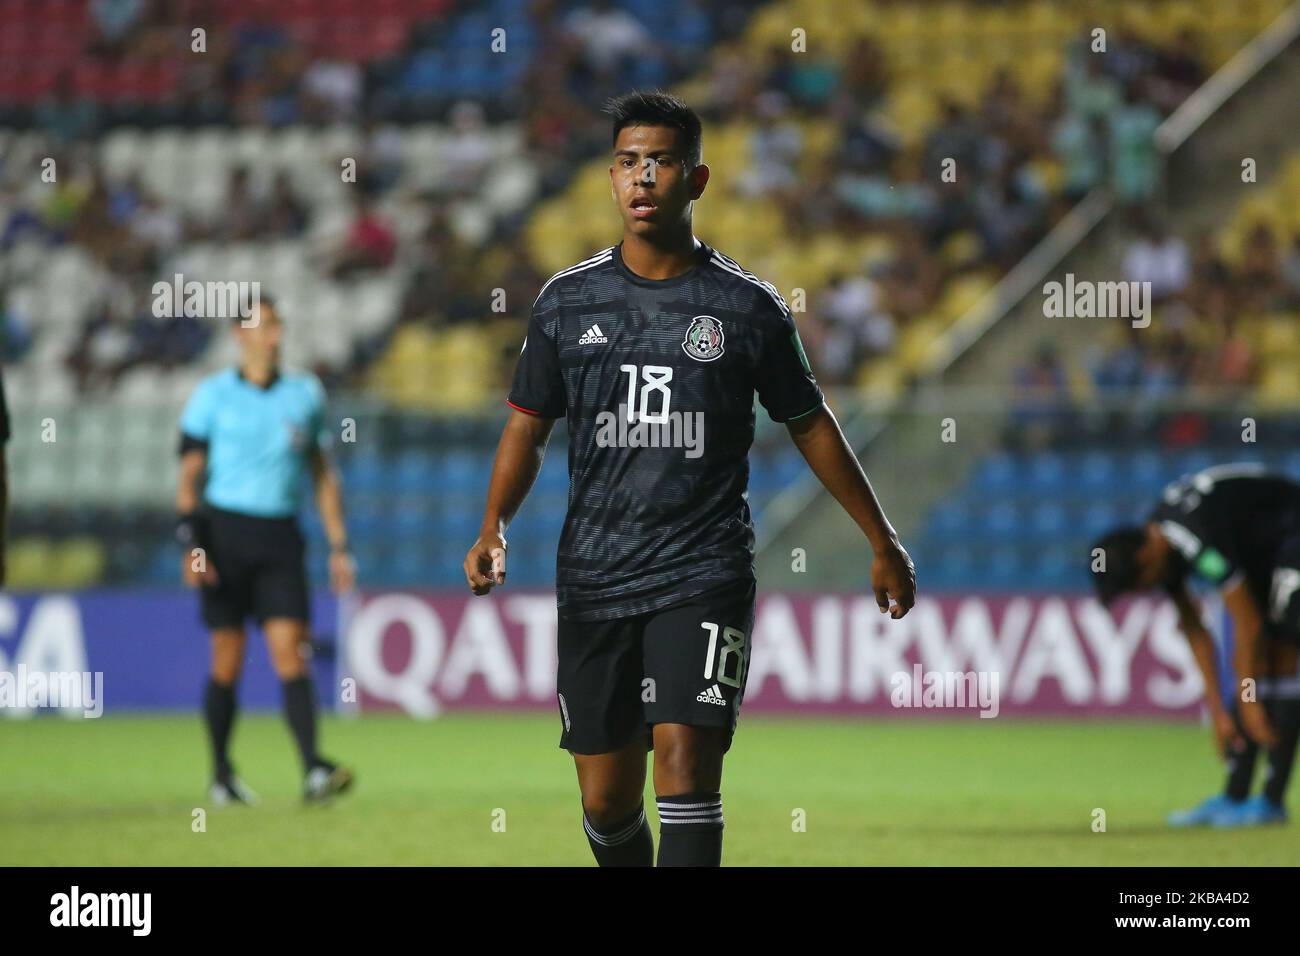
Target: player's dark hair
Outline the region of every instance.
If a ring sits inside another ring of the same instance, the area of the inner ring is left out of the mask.
[[[258,298],[258,304],[268,306],[278,315],[279,313],[278,305],[275,299],[272,295],[265,293],[259,293]],[[231,318],[232,324],[241,325],[245,321],[244,317],[237,314]]]
[[[699,116],[681,100],[671,94],[656,90],[652,91],[633,91],[608,100],[603,111],[613,119],[613,142],[616,143],[621,130],[628,126],[664,126],[677,129],[682,135],[685,161],[692,167],[699,165],[702,159],[702,125]]]
[[[1146,532],[1142,526],[1131,526],[1113,529],[1092,545],[1089,552],[1089,568],[1092,569],[1093,556],[1100,548],[1104,561],[1104,570],[1092,571],[1092,579],[1099,601],[1106,606],[1125,593],[1136,590],[1140,574],[1138,553],[1146,540]]]

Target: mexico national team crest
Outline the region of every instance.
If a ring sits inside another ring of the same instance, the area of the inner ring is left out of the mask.
[[[697,361],[708,362],[714,361],[722,355],[724,350],[724,336],[721,323],[713,316],[701,315],[695,317],[688,328],[682,346],[685,352]]]

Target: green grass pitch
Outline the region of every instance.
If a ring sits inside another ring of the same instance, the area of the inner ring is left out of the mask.
[[[192,811],[206,802],[207,750],[198,715],[114,716],[93,720],[0,720],[0,865],[593,865],[581,828],[572,761],[558,747],[555,717],[462,714],[427,723],[386,716],[324,719],[323,751],[357,768],[358,788],[331,807],[304,808],[299,804],[296,760],[287,731],[275,715],[243,715],[235,731],[234,757],[241,774],[264,798],[261,806],[209,811],[204,833],[192,832]],[[1164,813],[1213,793],[1221,779],[1206,730],[1193,725],[1168,723],[781,719],[753,716],[743,720],[726,767],[723,792],[727,825],[724,863],[735,865],[1144,865],[1293,865],[1300,861],[1300,833],[1294,825],[1241,831],[1172,831],[1163,825]],[[1106,810],[1106,833],[1092,832],[1093,808]],[[806,832],[791,828],[796,808],[806,814]],[[504,833],[492,827],[497,810],[504,810]],[[652,791],[646,803],[657,834]]]

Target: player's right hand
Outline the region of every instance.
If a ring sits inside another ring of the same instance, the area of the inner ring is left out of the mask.
[[[464,562],[464,568],[469,586],[475,595],[486,595],[494,585],[504,585],[506,574],[506,554],[507,546],[503,537],[496,533],[487,533],[481,535],[469,551]]]
[[[1243,728],[1250,739],[1265,748],[1273,748],[1277,743],[1277,737],[1262,704],[1257,701],[1242,701],[1239,706],[1239,715]]]
[[[895,540],[890,547],[884,549],[874,557],[871,569],[871,584],[881,613],[889,613],[894,620],[904,617],[915,604],[915,568],[911,558],[901,544]],[[890,604],[891,597],[895,602]]]
[[[1213,715],[1212,728],[1219,756],[1226,759],[1229,755],[1240,751],[1245,745],[1245,740],[1240,733],[1231,715],[1221,708]]]
[[[206,562],[202,571],[196,570],[196,559],[187,551],[181,558],[181,575],[183,584],[188,588],[209,587],[215,587],[219,580],[216,569],[210,562]]]

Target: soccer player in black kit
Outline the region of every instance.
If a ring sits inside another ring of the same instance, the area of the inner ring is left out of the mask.
[[[863,530],[875,554],[870,576],[880,611],[899,619],[914,605],[914,568],[835,421],[808,366],[790,311],[777,291],[692,235],[692,209],[711,176],[702,159],[700,120],[689,107],[668,94],[636,92],[609,102],[614,134],[611,193],[623,220],[623,241],[551,277],[536,299],[508,401],[512,409],[498,447],[481,532],[463,563],[469,586],[479,596],[505,582],[506,530],[537,474],[555,419],[568,418],[570,497],[557,559],[559,744],[574,755],[588,840],[599,865],[652,866],[655,849],[643,806],[648,747],[655,752],[653,776],[660,822],[659,865],[720,865],[723,823],[720,775],[743,697],[754,614],[753,528],[746,497],[749,451],[755,430],[755,394],[773,420],[784,423],[815,474]]]
[[[1100,599],[1107,604],[1124,593],[1161,588],[1172,598],[1206,687],[1206,702],[1219,752],[1228,763],[1228,777],[1224,792],[1170,818],[1171,825],[1248,826],[1286,821],[1284,798],[1300,734],[1300,689],[1297,685],[1297,652],[1300,647],[1300,484],[1253,463],[1216,466],[1169,484],[1144,526],[1113,530],[1093,546],[1105,557],[1105,570],[1094,570],[1093,579]],[[1233,623],[1235,685],[1225,708],[1217,673],[1214,644],[1187,585],[1192,574],[1218,588]],[[1268,750],[1269,772],[1262,794],[1248,799],[1259,746]]]

